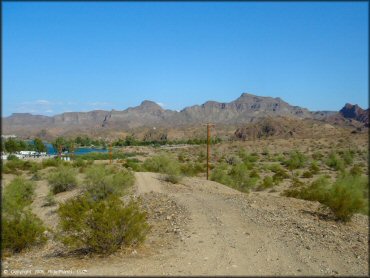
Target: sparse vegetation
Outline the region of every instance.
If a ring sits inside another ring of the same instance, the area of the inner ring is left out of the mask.
[[[86,176],[84,184],[85,191],[86,190],[94,200],[100,200],[105,198],[111,195],[122,195],[129,187],[133,185],[134,181],[134,177],[131,171],[124,169],[118,170],[113,167],[108,167],[104,165],[93,165],[86,170]]]
[[[77,186],[76,171],[74,168],[66,166],[59,166],[57,169],[49,174],[48,179],[49,184],[51,187],[51,191],[55,194],[73,189]]]
[[[147,171],[158,172],[164,174],[165,174],[165,180],[173,183],[177,183],[179,182],[181,178],[180,173],[181,175],[180,165],[177,160],[176,160],[170,156],[165,154],[160,154],[147,159],[144,163],[143,166]]]
[[[288,159],[284,161],[284,165],[286,165],[289,170],[292,170],[304,167],[305,166],[307,161],[307,157],[305,155],[298,151],[293,151],[289,154],[289,158]]]
[[[19,252],[28,247],[42,243],[45,241],[43,233],[45,229],[40,219],[33,214],[27,207],[32,201],[34,193],[34,182],[28,181],[21,177],[16,177],[5,189],[2,198],[2,251]]]
[[[362,212],[366,212],[367,207],[366,206],[367,202],[366,198],[368,189],[368,185],[367,180],[357,176],[341,175],[332,185],[327,178],[321,177],[311,183],[311,185],[307,187],[299,189],[291,189],[284,192],[285,196],[299,198],[312,201],[317,201],[330,208],[333,213],[338,220],[347,221],[351,218],[354,213]]]
[[[63,243],[72,249],[85,249],[85,251],[98,253],[109,254],[115,251],[122,246],[134,245],[140,243],[144,240],[149,229],[146,219],[146,214],[140,210],[138,203],[132,201],[125,206],[117,195],[110,195],[109,197],[95,201],[85,194],[76,198],[72,199],[61,205],[58,211],[60,219],[60,229],[61,233],[60,237]]]
[[[331,168],[337,171],[343,171],[345,167],[343,160],[333,151],[331,151],[326,161],[326,165]]]

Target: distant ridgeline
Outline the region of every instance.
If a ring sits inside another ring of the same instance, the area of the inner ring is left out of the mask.
[[[92,138],[124,138],[128,135],[133,134],[143,142],[162,142],[167,140],[196,138],[200,139],[204,138],[202,125],[209,122],[217,125],[215,130],[219,131],[218,135],[235,133],[236,129],[260,122],[260,119],[267,118],[294,120],[314,120],[318,123],[326,123],[339,127],[351,128],[360,132],[365,128],[369,127],[369,109],[365,110],[356,105],[347,104],[339,111],[313,111],[297,106],[292,106],[280,98],[264,97],[243,93],[239,98],[228,103],[222,103],[215,101],[208,101],[201,105],[196,105],[185,108],[179,112],[163,108],[154,102],[145,100],[138,106],[119,111],[115,110],[108,111],[98,110],[87,112],[68,112],[50,117],[25,113],[16,113],[2,119],[4,134],[13,134],[25,138],[39,137],[45,140],[52,140],[59,136],[69,137],[84,134]]]

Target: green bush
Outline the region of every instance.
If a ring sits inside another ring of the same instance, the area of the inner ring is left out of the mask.
[[[312,178],[313,176],[313,175],[311,171],[306,171],[302,174],[302,178]]]
[[[12,154],[8,155],[7,159],[8,161],[15,160],[20,160],[16,155]]]
[[[2,250],[8,250],[14,252],[19,252],[26,248],[43,243],[46,240],[44,234],[45,228],[42,223],[42,221],[28,210],[15,210],[11,214],[3,213],[2,218]]]
[[[5,212],[9,212],[13,210],[17,210],[22,209],[27,206],[31,204],[34,194],[35,185],[32,181],[28,181],[21,177],[15,177],[4,189],[3,194],[3,198],[2,207]]]
[[[292,170],[304,167],[305,166],[307,161],[307,157],[305,155],[298,151],[293,151],[289,154],[289,158],[288,159],[284,161],[284,165],[286,165],[288,169]]]
[[[144,169],[148,170],[146,171],[158,172],[166,175],[165,180],[173,183],[177,183],[179,182],[181,178],[180,173],[181,175],[180,165],[177,160],[174,159],[168,155],[164,154],[160,154],[147,159],[145,161],[143,164]]]
[[[212,171],[210,177],[211,180],[214,181],[218,182],[225,185],[232,186],[233,182],[231,177],[228,174],[228,166],[225,162],[218,164]]]
[[[120,195],[124,193],[128,188],[134,184],[134,176],[132,172],[128,170],[124,169],[119,171],[112,167],[108,167],[104,165],[96,165],[89,167],[86,171],[86,175],[84,183],[85,185],[85,190],[96,200],[103,199],[111,195],[117,194]]]
[[[76,168],[86,167],[87,165],[87,161],[79,157],[78,157],[73,161],[72,166]]]
[[[257,190],[262,190],[273,187],[274,185],[274,183],[272,177],[268,176],[266,176],[261,183],[257,188]]]
[[[259,179],[260,177],[260,176],[257,171],[258,170],[253,169],[250,173],[250,175],[249,173],[250,178],[255,178]]]
[[[205,163],[193,162],[194,163],[189,162],[187,163],[182,163],[180,166],[181,173],[187,176],[195,176],[198,174],[206,171],[206,165],[203,164]]]
[[[362,172],[362,170],[359,164],[355,164],[350,170],[350,174],[353,176],[361,176]]]
[[[345,166],[343,161],[335,152],[331,152],[328,157],[326,161],[326,165],[331,168],[337,171],[343,171]]]
[[[43,233],[45,229],[40,219],[25,208],[32,203],[35,185],[32,181],[28,181],[21,177],[17,177],[10,182],[4,189],[2,197],[2,249],[14,252],[19,252],[25,248],[35,245],[44,241]]]
[[[141,211],[137,203],[132,201],[125,207],[123,203],[116,195],[112,195],[104,199],[97,201],[93,201],[88,195],[84,195],[69,200],[60,206],[58,212],[60,219],[60,237],[63,243],[73,249],[84,249],[91,252],[110,254],[115,251],[123,245],[134,245],[143,242],[149,229],[149,226],[146,221],[146,213]]]
[[[353,214],[358,212],[367,213],[367,205],[368,183],[366,178],[348,175],[342,175],[331,185],[326,177],[321,177],[313,182],[308,188],[286,190],[283,194],[289,197],[293,197],[313,201],[317,201],[331,209],[331,210],[338,220],[349,221]]]
[[[241,158],[243,162],[248,164],[249,163],[254,163],[258,161],[258,154],[256,153],[250,154],[244,151],[245,150],[240,150],[238,154],[240,158]]]
[[[138,172],[142,171],[143,169],[142,164],[138,159],[134,158],[130,159],[127,159],[123,164],[124,167],[127,168],[131,168],[133,171]]]
[[[309,169],[312,174],[318,174],[320,170],[320,169],[318,165],[317,160],[316,162],[315,160],[311,162]]]
[[[297,189],[290,190],[286,190],[283,194],[289,197],[293,197],[312,201],[318,201],[322,203],[327,197],[330,184],[328,179],[324,177],[319,177],[319,178],[313,181],[310,186],[296,190]]]
[[[63,166],[59,166],[56,170],[49,174],[48,178],[47,178],[52,191],[55,194],[73,189],[77,186],[76,171],[76,170],[70,167]]]
[[[280,166],[282,165],[276,164],[272,164],[268,166],[268,170],[269,168],[274,174],[272,177],[273,180],[275,184],[278,184],[283,180],[287,178],[289,178],[289,174]]]
[[[354,151],[350,150],[345,150],[342,154],[341,156],[346,166],[347,165],[352,165],[353,163],[354,155]]]
[[[323,201],[323,204],[329,207],[335,215],[337,219],[344,221],[348,221],[354,213],[362,212],[366,211],[367,206],[368,202],[364,197],[364,190],[368,188],[368,184],[367,180],[359,177],[349,176],[339,177],[330,189],[328,193],[328,197]]]
[[[242,163],[232,167],[229,173],[233,181],[233,187],[240,191],[244,192],[248,192],[250,188],[254,186],[256,184],[257,178],[251,178],[248,171],[248,167],[246,164]]]
[[[41,163],[42,167],[42,168],[53,167],[58,167],[59,163],[60,165],[62,161],[58,158],[50,158],[48,159],[43,159]]]

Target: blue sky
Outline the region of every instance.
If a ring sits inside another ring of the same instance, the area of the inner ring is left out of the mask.
[[[145,99],[156,101],[165,108],[178,110],[190,105],[201,104],[208,100],[227,102],[234,100],[244,92],[265,96],[280,97],[291,104],[314,110],[338,110],[347,102],[358,104],[364,108],[368,108],[368,2],[336,2],[332,3],[310,2],[261,2],[220,2],[162,2],[140,3],[118,2],[102,3],[34,2],[28,3],[4,2],[3,7],[3,117],[15,112],[30,112],[34,114],[52,115],[68,111],[88,111],[96,109],[121,110],[138,105]]]

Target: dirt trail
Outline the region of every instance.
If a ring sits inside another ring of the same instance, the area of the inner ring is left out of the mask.
[[[12,256],[3,262],[3,267],[10,269],[36,269],[73,270],[72,275],[177,275],[253,275],[364,275],[368,275],[368,218],[363,215],[355,215],[350,223],[345,224],[336,222],[318,212],[319,203],[277,196],[266,192],[241,193],[218,183],[198,178],[185,178],[178,184],[173,184],[163,181],[160,174],[139,172],[135,173],[136,179],[134,194],[142,197],[144,208],[149,212],[148,219],[153,227],[145,244],[137,249],[124,249],[106,257],[94,256],[88,257],[61,256],[63,248],[58,249],[52,240],[43,248]],[[32,205],[33,211],[51,227],[55,227],[57,220],[54,211],[57,207],[42,207],[44,199],[48,191],[47,183],[39,180],[36,192],[37,197]],[[79,193],[77,189],[57,196],[55,200],[59,203]]]
[[[298,244],[303,241],[293,236],[288,240],[282,241],[285,231],[280,225],[269,225],[268,221],[259,222],[259,215],[253,205],[257,202],[259,194],[246,195],[217,183],[195,178],[185,178],[180,184],[174,185],[163,182],[158,174],[148,173],[136,173],[137,187],[137,193],[142,194],[152,192],[165,193],[190,211],[190,221],[182,235],[181,241],[177,242],[173,248],[163,248],[163,252],[148,257],[134,258],[124,261],[109,260],[109,265],[105,262],[90,269],[88,273],[112,275],[253,275],[260,275],[349,274],[367,274],[367,263],[354,264],[339,252],[333,254],[333,250],[323,248],[314,251]],[[270,202],[280,198],[272,197]]]

